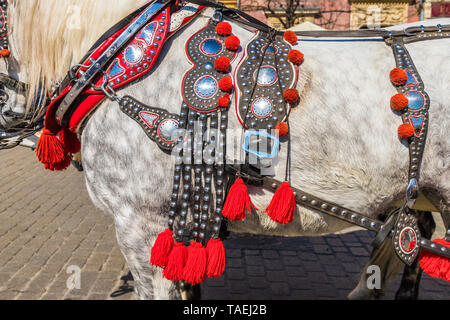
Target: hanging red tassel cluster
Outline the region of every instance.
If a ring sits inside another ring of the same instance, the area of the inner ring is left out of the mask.
[[[58,171],[66,169],[71,164],[71,158],[69,154],[71,154],[79,152],[81,148],[81,144],[76,134],[68,129],[61,129],[57,135],[57,134],[46,128],[44,128],[38,142],[35,152],[38,159],[44,165],[46,170]]]
[[[155,266],[163,268],[163,277],[172,281],[183,281],[193,284],[197,284],[203,282],[206,277],[214,278],[221,277],[225,269],[225,247],[220,239],[211,238],[205,247],[199,242],[193,240],[187,248],[182,242],[175,242],[173,239],[173,233],[171,229],[166,229],[158,235],[156,240],[151,250],[150,263]]]
[[[248,190],[243,180],[239,177],[230,189],[225,202],[222,212],[223,216],[231,221],[241,221],[245,219],[247,213],[251,214],[251,207],[258,210],[252,203],[248,193]],[[269,205],[265,211],[273,221],[283,224],[286,224],[292,222],[295,210],[295,195],[288,182],[283,182],[274,195]]]

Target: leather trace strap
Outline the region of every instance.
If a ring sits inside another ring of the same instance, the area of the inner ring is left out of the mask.
[[[392,236],[394,243],[394,249],[401,260],[408,265],[412,264],[421,248],[431,252],[445,257],[450,258],[450,248],[420,237],[420,233],[417,227],[417,222],[405,206],[399,210],[393,212],[385,224],[378,219],[374,219],[355,211],[327,201],[311,195],[291,185],[295,195],[295,200],[298,205],[321,212],[347,222],[377,233],[381,235],[378,241],[383,241],[388,236]],[[262,187],[270,191],[275,192],[282,183],[282,182],[270,177],[261,177],[262,181]],[[446,237],[450,238],[450,230],[448,230]]]

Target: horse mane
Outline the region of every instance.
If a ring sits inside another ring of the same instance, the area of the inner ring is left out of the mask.
[[[64,78],[68,71],[70,66],[78,62],[101,35],[114,24],[147,2],[149,0],[63,0],[11,0],[9,4],[9,37],[12,54],[17,60],[30,88],[28,94],[26,111],[39,114],[43,111],[44,105],[33,106],[36,95],[45,96],[56,83]]]

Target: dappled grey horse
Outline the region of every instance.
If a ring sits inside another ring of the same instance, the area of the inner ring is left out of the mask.
[[[299,105],[292,109],[289,119],[291,140],[291,184],[320,197],[362,213],[368,217],[382,220],[399,199],[404,197],[408,163],[408,148],[400,142],[396,134],[399,121],[389,107],[389,99],[396,92],[387,76],[394,65],[391,49],[379,41],[343,41],[315,42],[305,38],[293,46],[305,53],[305,60],[299,69],[299,80],[296,87],[301,97]],[[158,234],[165,229],[172,188],[170,176],[173,168],[173,158],[149,139],[139,125],[121,111],[117,102],[105,99],[84,124],[81,134],[83,164],[88,192],[95,205],[114,218],[117,239],[135,280],[135,295],[141,299],[193,298],[196,289],[176,283],[163,278],[161,270],[149,264],[150,250]],[[94,39],[102,33],[97,28],[82,26],[87,22],[110,25],[128,12],[121,6],[84,10],[80,30],[74,30],[53,20],[63,20],[66,13],[51,0],[34,7],[32,16],[19,1],[11,1],[15,31],[11,34],[12,56],[18,63],[15,67],[17,77],[38,91],[49,92],[50,85],[62,78],[69,66],[78,62],[91,43],[80,39]],[[450,194],[448,162],[450,142],[447,136],[450,124],[446,114],[449,98],[450,68],[448,56],[448,40],[442,39],[427,43],[421,42],[410,44],[408,48],[433,100],[429,113],[432,118],[421,175],[422,184],[426,187],[438,210],[447,217]],[[152,106],[162,108],[173,114],[179,113],[182,100],[180,91],[183,75],[191,66],[184,49],[189,38],[208,23],[215,11],[208,8],[166,42],[153,69],[146,77],[118,92],[122,96],[127,95]],[[301,236],[322,235],[350,229],[349,224],[319,211],[297,205],[292,223],[284,225],[276,224],[260,209],[242,221],[228,223],[231,232],[286,236]],[[381,290],[368,290],[365,282],[368,273],[363,269],[361,282],[352,294],[353,298],[377,297],[383,292],[385,281],[397,274],[402,265],[387,240],[372,255],[368,265],[380,265],[383,283]],[[417,298],[420,270],[417,263],[407,268],[398,298]],[[252,201],[257,208],[266,208],[274,194],[260,187],[248,186]],[[254,35],[254,30],[231,20],[233,31],[244,48]],[[434,227],[429,213],[420,213],[422,237],[431,237]],[[12,92],[6,105],[19,110],[25,105],[17,102],[18,96]],[[229,129],[237,129],[242,127],[230,108]],[[275,168],[275,178],[283,180],[285,166],[281,164]],[[139,6],[134,1],[123,1],[129,11]],[[43,37],[23,38],[27,32],[40,32]],[[286,163],[287,151],[282,147],[279,164]],[[50,66],[41,64],[43,56],[55,59]],[[76,1],[77,5],[88,9],[88,1]],[[233,59],[231,67],[236,68],[240,59]]]

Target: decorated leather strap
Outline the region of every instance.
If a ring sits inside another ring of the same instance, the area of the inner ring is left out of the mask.
[[[426,141],[429,120],[428,111],[430,104],[430,99],[425,90],[424,84],[404,44],[401,37],[393,39],[392,47],[396,62],[397,69],[396,70],[400,76],[400,79],[393,78],[391,73],[391,79],[396,88],[399,93],[397,96],[399,100],[403,98],[405,103],[397,107],[393,106],[395,111],[401,114],[404,125],[400,126],[399,131],[399,136],[409,142],[409,150],[410,156],[408,177],[407,200],[411,209],[418,194],[418,184],[422,159]]]
[[[177,143],[177,130],[179,129],[180,119],[179,115],[172,114],[162,109],[148,106],[129,96],[125,96],[119,100],[119,105],[122,112],[123,112],[134,120],[142,127],[144,131],[151,140],[157,143],[158,146],[165,150],[172,150]]]
[[[236,81],[239,90],[236,90],[237,100],[237,112],[240,122],[249,128],[256,129],[274,129],[278,123],[285,120],[290,112],[290,104],[287,104],[283,96],[283,91],[292,87],[297,78],[296,71],[293,64],[288,59],[288,55],[292,47],[285,41],[281,35],[276,36],[272,44],[267,40],[268,34],[263,32],[258,32],[256,35],[248,44],[245,51],[244,57],[239,64],[236,74]]]

